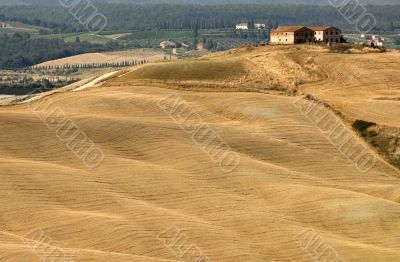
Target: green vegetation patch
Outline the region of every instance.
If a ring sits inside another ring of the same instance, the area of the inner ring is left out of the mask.
[[[356,120],[352,125],[355,130],[370,144],[377,149],[377,151],[381,154],[393,165],[400,168],[400,129],[396,128],[390,127],[379,126],[374,123],[369,122],[361,120]]]
[[[88,42],[94,44],[101,44],[103,45],[109,42],[115,41],[114,40],[106,38],[106,37],[96,35],[88,33],[84,33],[86,34],[81,34],[76,36],[72,36],[66,37],[63,39],[67,42],[76,42],[76,38],[79,37],[79,40],[82,42]]]
[[[361,120],[357,120],[352,124],[354,125],[352,125],[354,129],[355,129],[359,132],[363,132],[367,129],[372,126],[373,126],[377,125],[374,123]]]
[[[76,41],[74,42],[68,42],[58,39],[47,39],[31,38],[31,35],[25,33],[21,34],[16,32],[12,35],[0,35],[0,69],[17,69],[41,63],[47,61],[80,54],[85,53],[99,52],[112,51],[120,49],[119,45],[108,44],[104,45],[90,43],[85,41],[81,42]]]
[[[188,38],[190,39],[194,33],[190,30],[145,30],[143,31],[136,31],[132,32],[132,35],[128,36],[127,37],[127,38],[136,39],[164,39],[164,40],[180,38]]]
[[[124,76],[121,80],[143,79],[164,80],[223,80],[241,77],[246,74],[245,68],[243,62],[236,60],[219,61],[205,60],[194,60],[190,61],[180,61],[147,65],[132,72]]]
[[[385,44],[384,42],[385,47],[393,49],[400,49],[400,35],[383,35],[383,36],[385,39]]]
[[[45,39],[49,40],[56,39],[60,39],[66,42],[76,42],[78,36],[80,42],[88,42],[92,44],[101,44],[103,45],[109,42],[113,42],[114,40],[106,38],[107,37],[92,34],[88,33],[67,33],[65,34],[58,34],[38,35],[34,36],[33,38]]]

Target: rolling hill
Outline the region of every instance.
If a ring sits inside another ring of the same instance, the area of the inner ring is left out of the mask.
[[[195,59],[151,64],[125,71],[104,82],[101,86],[77,92],[60,92],[37,101],[0,108],[0,261],[11,262],[40,262],[55,247],[57,258],[69,257],[72,261],[137,262],[197,261],[287,261],[308,262],[317,257],[329,259],[322,251],[331,250],[330,258],[339,261],[391,262],[400,260],[400,242],[398,238],[400,207],[399,173],[377,149],[367,144],[350,126],[356,120],[373,121],[382,128],[399,129],[398,82],[399,52],[373,53],[366,49],[365,53],[339,54],[317,47],[261,47],[239,49]],[[364,171],[339,148],[298,105],[311,103],[301,93],[312,96],[320,115],[327,115],[375,160],[374,165]],[[80,131],[102,151],[104,158],[90,169],[73,153],[65,134],[76,130]],[[213,150],[233,153],[238,159],[228,172],[223,164],[215,161]],[[193,132],[202,126],[210,133],[216,133],[223,142],[206,139],[205,134]],[[394,84],[388,92],[386,85],[380,84],[386,77]],[[62,124],[67,118],[74,128]],[[39,116],[55,112],[48,118]]]

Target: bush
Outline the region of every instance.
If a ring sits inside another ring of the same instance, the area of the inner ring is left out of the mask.
[[[350,50],[353,49],[362,50],[364,47],[362,45],[350,44],[333,44],[335,45],[329,46],[329,50],[330,52],[339,53],[350,53]]]

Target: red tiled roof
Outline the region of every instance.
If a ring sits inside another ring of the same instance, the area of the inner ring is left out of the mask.
[[[272,31],[272,33],[276,33],[289,32],[295,32],[301,29],[305,28],[307,27],[301,26],[288,26],[284,27],[279,27],[276,29]]]
[[[271,32],[273,34],[286,33],[291,32],[289,33],[300,31],[298,30],[304,29],[308,29],[314,31],[325,31],[332,28],[339,30],[341,30],[337,28],[332,26],[322,26],[314,27],[296,26],[281,26],[283,27],[279,27]]]
[[[331,26],[320,26],[316,27],[309,27],[311,30],[316,31],[325,31],[332,28],[337,29],[338,29],[338,28]]]

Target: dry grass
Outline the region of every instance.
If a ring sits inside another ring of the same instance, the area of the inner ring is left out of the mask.
[[[316,126],[293,105],[297,98],[256,93],[224,93],[173,91],[152,86],[134,84],[133,73],[111,79],[106,86],[77,93],[62,93],[51,95],[54,107],[61,108],[73,122],[104,151],[105,157],[103,164],[95,170],[88,170],[26,105],[0,107],[0,262],[41,261],[35,252],[28,248],[20,237],[38,226],[53,240],[52,245],[61,248],[77,262],[128,262],[135,261],[153,262],[180,261],[173,253],[156,238],[160,232],[175,225],[212,261],[242,262],[285,261],[309,262],[311,258],[293,239],[300,231],[309,228],[317,230],[327,244],[333,247],[344,261],[383,262],[400,262],[400,243],[398,239],[400,208],[399,174],[380,158],[375,166],[367,173],[360,172]],[[259,73],[277,77],[265,80],[269,83],[288,77],[282,86],[305,77],[314,78],[314,67],[323,68],[326,80],[299,87],[341,110],[348,119],[355,115],[362,116],[358,111],[384,112],[398,120],[398,101],[369,100],[375,95],[381,97],[385,88],[376,86],[376,80],[384,76],[396,77],[399,60],[386,54],[352,55],[354,60],[317,49],[296,55],[297,48],[275,47],[250,50],[235,50],[228,54],[215,54],[213,59],[242,58],[247,70],[250,62],[260,62]],[[240,157],[240,166],[229,174],[223,173],[219,167],[157,104],[173,92],[177,93]],[[349,78],[342,87],[331,79],[337,75],[331,66],[338,66],[344,70],[345,61],[356,62],[364,81],[375,86],[356,84],[355,78]],[[172,63],[155,68],[167,75],[174,68],[191,73],[197,70]],[[375,75],[370,59],[385,66]],[[219,74],[206,78],[212,82],[220,82]],[[152,72],[144,70],[139,74],[147,77]],[[356,118],[378,123],[378,119]],[[195,65],[207,68],[202,60]],[[208,77],[196,72],[192,77]],[[221,63],[210,63],[218,69]],[[381,119],[382,124],[389,119]]]
[[[104,37],[114,40],[117,40],[123,37],[131,35],[133,33],[123,33],[119,34],[114,34],[108,35],[104,35]]]
[[[142,60],[146,60],[150,62],[160,61],[164,60],[164,53],[160,51],[146,50],[132,50],[128,51],[109,52],[103,53],[91,53],[79,55],[50,61],[39,64],[38,66],[52,66],[75,65],[85,64],[100,63],[117,63],[127,61]]]
[[[240,78],[246,75],[245,67],[242,61],[236,60],[219,61],[207,60],[195,60],[191,61],[154,64],[139,68],[119,79],[119,81],[125,81],[142,79],[157,80],[169,80],[176,81],[195,80],[199,81],[235,79]]]
[[[148,85],[161,84],[174,85],[175,88],[187,90],[201,90],[205,91],[208,89],[220,91],[277,91],[288,94],[295,94],[299,85],[305,83],[322,80],[325,76],[314,63],[314,52],[320,53],[323,49],[316,47],[311,50],[303,48],[304,54],[297,49],[269,47],[261,48],[247,47],[222,53],[214,54],[197,59],[192,59],[170,63],[161,63],[149,65],[137,69],[133,69],[131,73],[126,75],[122,78],[110,83],[110,85],[121,85],[146,84],[146,80]]]
[[[386,52],[386,49],[376,48],[374,48],[358,44],[335,44],[333,45],[328,47],[329,51],[334,53],[349,54],[359,54],[364,53],[362,54],[369,53],[381,53]]]

